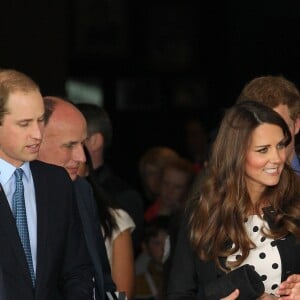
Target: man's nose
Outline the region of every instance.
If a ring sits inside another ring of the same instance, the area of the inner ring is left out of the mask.
[[[78,144],[74,149],[73,154],[73,160],[77,161],[78,162],[82,162],[82,163],[86,162],[86,157],[84,151],[83,146],[82,144]]]
[[[37,123],[33,123],[31,128],[29,129],[33,130],[31,132],[32,137],[39,140],[42,139],[44,129],[44,125],[39,122],[35,122]]]

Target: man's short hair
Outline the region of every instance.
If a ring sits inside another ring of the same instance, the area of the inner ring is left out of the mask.
[[[257,101],[262,103],[272,108],[274,108],[281,104],[289,106],[288,107],[291,119],[295,121],[299,117],[300,113],[300,93],[298,89],[294,83],[288,80],[282,76],[273,76],[269,75],[255,78],[246,84],[242,90],[237,100],[237,103],[244,101],[251,100]]]
[[[39,86],[28,76],[18,71],[11,69],[0,69],[0,124],[2,124],[3,116],[7,113],[7,109],[6,104],[10,94],[19,91],[26,93],[34,91],[39,91]]]
[[[110,147],[112,140],[113,133],[112,124],[109,116],[106,110],[103,108],[93,104],[81,103],[75,105],[79,109],[86,119],[87,125],[88,136],[91,136],[93,134],[98,133],[98,132],[102,134],[104,139],[104,146],[106,149]]]

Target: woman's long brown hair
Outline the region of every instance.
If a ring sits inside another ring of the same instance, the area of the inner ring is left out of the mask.
[[[244,168],[246,152],[249,146],[251,135],[255,128],[264,123],[276,125],[281,128],[285,137],[285,146],[291,142],[291,134],[286,123],[276,112],[260,103],[252,101],[247,101],[236,105],[227,111],[222,121],[213,146],[206,176],[201,188],[200,198],[190,202],[189,209],[190,215],[189,219],[190,241],[202,260],[214,260],[220,268],[219,258],[228,256],[240,250],[242,254],[231,266],[239,266],[249,254],[250,249],[255,246],[246,233],[244,223],[250,211],[258,212],[263,203],[258,203],[253,207],[246,185]],[[266,188],[262,199],[268,199],[268,203],[276,213],[276,230],[271,230],[266,234],[276,239],[290,233],[300,239],[299,219],[300,215],[300,199],[299,184],[297,177],[289,166],[285,164],[278,184]]]

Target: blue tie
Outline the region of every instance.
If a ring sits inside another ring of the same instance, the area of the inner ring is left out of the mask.
[[[14,194],[13,193],[12,208],[13,214],[15,218],[17,227],[19,234],[24,250],[27,261],[29,268],[33,286],[35,285],[35,275],[34,271],[33,266],[31,251],[29,235],[27,221],[24,196],[24,188],[22,180],[23,171],[21,168],[17,168],[14,173],[16,181],[16,188]]]

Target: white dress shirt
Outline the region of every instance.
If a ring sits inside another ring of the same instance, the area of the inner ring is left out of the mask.
[[[22,179],[24,187],[24,193],[26,212],[27,220],[30,242],[32,258],[34,270],[36,273],[36,266],[37,244],[37,219],[36,204],[35,191],[34,184],[30,167],[29,163],[25,162],[21,167],[23,171]],[[4,160],[0,158],[0,182],[7,198],[10,207],[12,210],[12,201],[13,195],[15,191],[15,179],[14,172],[16,167],[10,164]]]

